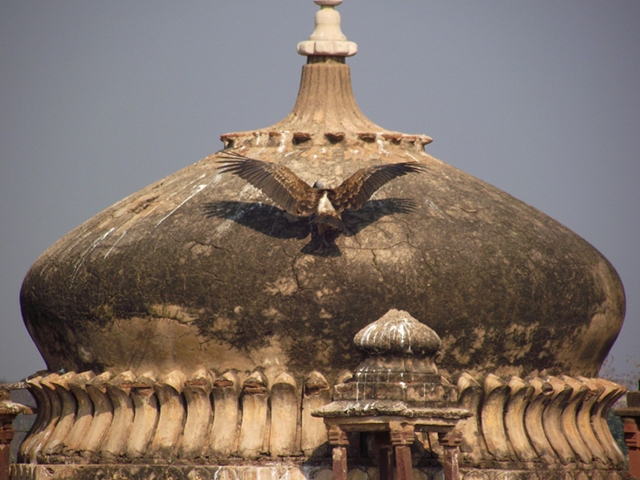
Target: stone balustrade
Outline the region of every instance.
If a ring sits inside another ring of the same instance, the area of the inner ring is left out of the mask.
[[[95,374],[91,372],[58,374],[53,373],[28,379],[28,387],[38,402],[38,416],[20,451],[20,462],[35,464],[78,463],[129,463],[143,460],[188,462],[199,458],[211,461],[233,458],[246,459],[299,459],[300,463],[312,456],[328,456],[326,429],[322,419],[313,417],[311,412],[331,402],[333,389],[322,374],[316,371],[309,373],[300,385],[289,373],[281,373],[271,386],[262,372],[256,370],[241,381],[237,373],[229,372],[219,375],[201,369],[188,377],[178,370],[156,379],[151,373],[136,376],[130,372]],[[478,380],[464,372],[453,384],[458,392],[458,405],[474,414],[458,426],[462,435],[461,468],[498,468],[506,463],[519,468],[552,468],[582,470],[624,469],[624,458],[607,427],[606,418],[612,405],[626,389],[605,379],[559,376],[510,377],[506,380],[490,374]],[[433,439],[423,438],[426,447],[437,453],[441,448]],[[347,372],[337,383],[354,374]]]
[[[601,378],[539,376],[523,379],[514,376],[506,381],[490,374],[484,378],[482,384],[467,374],[462,374],[457,381],[460,406],[474,413],[461,428],[463,435],[461,463],[485,467],[502,462],[520,463],[526,466],[541,462],[551,466],[567,466],[584,469],[623,469],[625,462],[624,457],[611,434],[607,422],[607,416],[611,406],[627,391],[624,387]]]

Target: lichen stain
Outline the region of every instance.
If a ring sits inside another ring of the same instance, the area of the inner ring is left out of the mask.
[[[456,338],[453,334],[449,334],[441,338],[441,341],[440,356],[449,355],[449,353],[451,349],[456,343]]]
[[[282,314],[277,309],[273,307],[268,307],[270,308],[264,309],[260,312],[262,316],[268,318],[273,319],[277,319],[282,317]]]
[[[173,319],[185,324],[190,324],[198,318],[198,316],[189,313],[182,307],[178,305],[162,304],[156,304],[148,307],[147,309],[150,315],[155,317],[162,318]]]
[[[445,351],[449,349],[450,347],[456,343],[456,337],[451,334],[449,334],[441,338],[441,351]]]
[[[602,300],[596,307],[594,312],[591,316],[588,324],[584,324],[564,340],[556,355],[563,367],[569,371],[574,370],[576,366],[588,365],[591,371],[586,374],[595,375],[611,346],[617,337],[622,326],[624,315],[624,309],[625,301],[622,286],[612,274],[612,269],[605,261],[600,261],[592,269],[593,278],[598,290],[602,291]]]
[[[314,343],[318,344],[315,357],[315,361],[314,365],[318,365],[329,366],[333,364],[335,353],[335,347],[332,340],[328,339],[324,339],[320,341],[316,339]]]
[[[231,329],[235,322],[228,318],[224,317],[217,317],[214,321],[212,325],[212,331],[228,331]],[[244,308],[237,306],[234,310],[235,313],[241,313]]]
[[[202,256],[209,257],[215,248],[211,245],[206,245],[195,243],[188,249],[193,257],[197,257]]]
[[[479,350],[484,345],[485,337],[486,332],[484,328],[474,327],[473,331],[473,335],[476,337],[471,346],[474,350]]]
[[[298,287],[295,278],[291,277],[281,277],[272,282],[266,282],[264,291],[268,294],[272,296],[279,295],[286,297],[290,296],[294,294],[298,291]]]
[[[596,374],[605,355],[603,350],[608,350],[610,344],[614,340],[603,339],[603,332],[607,331],[607,326],[610,321],[610,317],[602,313],[597,313],[591,317],[591,321],[588,325],[584,325],[574,331],[572,335],[564,339],[563,343],[556,355],[559,361],[567,371],[572,371],[576,362],[582,364],[591,363],[592,371],[592,376]],[[615,331],[613,339],[617,336],[618,331]]]
[[[229,369],[235,369],[243,379],[258,367],[262,367],[270,383],[274,382],[277,376],[285,371],[290,359],[286,352],[290,339],[282,339],[276,336],[270,338],[269,345],[247,352],[236,349],[224,341],[208,342],[198,334],[197,327],[190,325],[186,325],[172,318],[144,317],[135,317],[128,319],[114,319],[108,328],[102,330],[91,336],[94,342],[78,348],[84,361],[96,361],[104,364],[106,368],[115,367],[129,369],[138,376],[152,369],[157,377],[178,369],[188,377],[201,368],[206,368],[220,374]],[[214,328],[228,332],[231,327],[231,320],[220,317],[214,321]],[[99,352],[99,358],[93,356],[93,352]]]
[[[90,363],[94,361],[93,355],[86,349],[81,345],[78,348],[78,353],[83,362]]]
[[[481,375],[483,370],[478,370],[474,357],[475,354],[485,348],[487,343],[490,344],[495,342],[496,332],[494,329],[487,329],[480,327],[474,327],[471,334],[455,337],[450,334],[445,336],[442,340],[440,352],[441,357],[447,356],[455,359],[458,364],[465,366],[465,370],[474,375]],[[487,364],[496,364],[496,358],[490,358],[488,352],[482,357],[483,369]],[[446,371],[441,369],[441,373]]]
[[[308,286],[313,276],[313,266],[315,262],[315,257],[308,255],[304,255],[295,260],[294,266],[298,280],[298,282],[301,286],[306,287]]]
[[[451,351],[450,355],[453,356],[460,365],[469,365],[471,358],[471,353],[465,349],[461,349],[461,347],[456,347]]]
[[[91,314],[96,317],[104,321],[110,321],[114,316],[114,312],[113,305],[106,303],[93,308],[91,308]]]
[[[539,325],[540,323],[536,322],[528,325],[516,324],[511,324],[505,331],[504,354],[511,364],[516,360],[524,358],[530,351],[533,346],[531,339],[532,335]]]
[[[353,266],[361,264],[368,254],[368,250],[357,248],[359,249],[345,249],[342,256],[344,259],[344,263],[347,268],[351,268]]]
[[[87,351],[94,352],[94,361],[104,364],[108,368],[114,366],[131,370],[138,375],[150,369],[161,374],[176,369],[181,370],[187,374],[201,366],[204,359],[203,350],[204,341],[199,335],[196,327],[182,322],[174,318],[151,316],[153,317],[134,317],[127,319],[115,319],[105,328],[99,330],[91,336],[92,342],[86,346]],[[178,315],[179,309],[173,309],[174,315]]]

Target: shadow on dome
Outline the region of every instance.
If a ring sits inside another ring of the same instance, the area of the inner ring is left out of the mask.
[[[235,201],[216,201],[202,204],[202,211],[207,218],[222,218],[230,220],[273,238],[289,239],[294,238],[300,240],[311,236],[310,241],[301,249],[301,253],[324,257],[341,255],[341,251],[334,242],[341,233],[337,231],[325,235],[324,241],[309,221],[309,217],[296,217],[275,206],[266,204]],[[346,229],[342,234],[348,237],[356,235],[366,227],[386,216],[396,214],[409,214],[416,209],[417,203],[411,199],[395,198],[370,200],[358,211],[346,210],[343,214],[343,219]]]

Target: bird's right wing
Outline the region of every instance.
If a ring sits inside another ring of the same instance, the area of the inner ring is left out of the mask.
[[[336,211],[341,212],[348,208],[357,210],[363,206],[375,192],[387,183],[392,180],[410,173],[417,173],[425,171],[425,167],[417,163],[396,163],[394,164],[387,164],[364,168],[358,170],[348,178],[338,187],[331,192],[330,199]]]
[[[258,160],[246,157],[236,152],[223,152],[218,156],[223,159],[217,163],[221,164],[218,170],[223,173],[231,173],[247,181],[256,188],[260,190],[280,207],[293,215],[308,216],[315,212],[320,198],[319,192],[303,181],[285,166]]]

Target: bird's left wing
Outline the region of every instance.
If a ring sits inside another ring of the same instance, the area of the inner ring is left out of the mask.
[[[308,216],[315,212],[320,196],[318,191],[310,186],[292,172],[287,167],[246,157],[236,152],[224,152],[218,156],[222,159],[218,171],[232,173],[245,180],[261,191],[283,209],[292,214],[302,216]]]
[[[381,165],[360,169],[347,179],[338,187],[327,194],[337,212],[341,212],[348,208],[356,210],[362,207],[377,190],[390,181],[401,176],[411,173],[423,172],[426,167],[420,164],[414,163],[397,163]]]

